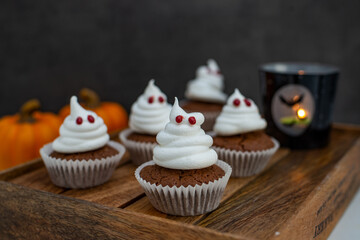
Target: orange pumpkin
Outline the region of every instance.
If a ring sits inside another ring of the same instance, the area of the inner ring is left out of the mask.
[[[41,112],[37,111],[40,107],[40,103],[38,100],[34,99],[25,103],[21,108],[18,114],[11,116],[5,116],[0,119],[0,137],[2,140],[0,146],[0,170],[2,170],[33,159],[40,157],[39,150],[43,145],[54,140],[59,134],[59,128],[62,122],[59,117],[52,113]]]
[[[85,108],[94,112],[102,118],[108,129],[108,133],[112,134],[121,130],[128,126],[128,115],[126,111],[120,104],[113,102],[101,102],[98,95],[93,91],[89,89],[85,88],[80,91],[79,96],[80,100],[82,101],[81,105]],[[68,105],[64,107],[59,111],[59,116],[64,120],[70,113],[70,106]]]

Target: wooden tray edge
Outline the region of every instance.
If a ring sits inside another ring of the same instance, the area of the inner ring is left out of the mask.
[[[0,181],[0,211],[2,214],[2,220],[0,226],[1,236],[13,238],[20,237],[30,238],[34,236],[38,236],[52,238],[66,238],[68,237],[76,239],[85,237],[102,239],[106,238],[137,239],[161,238],[178,239],[248,239],[235,234],[223,233],[213,230],[160,218],[130,211],[123,209],[111,208],[94,203],[47,192],[32,189],[8,182]],[[173,232],[168,230],[173,228]]]
[[[30,161],[13,167],[0,171],[0,180],[5,181],[15,178],[28,172],[30,172],[44,166],[43,162],[41,158],[37,159],[35,159]]]
[[[360,177],[352,169],[360,167],[360,163],[358,160],[360,157],[360,137],[356,141],[352,146],[341,158],[336,166],[324,179],[320,186],[313,190],[304,202],[302,203],[303,207],[299,207],[300,211],[293,216],[279,231],[279,235],[274,239],[327,239],[355,195],[360,186]],[[334,182],[335,177],[342,180]],[[301,234],[300,232],[309,234],[307,235]],[[318,209],[314,213],[313,209]],[[322,198],[322,202],[318,200]],[[304,223],[303,219],[307,219]],[[303,228],[307,228],[306,232]]]

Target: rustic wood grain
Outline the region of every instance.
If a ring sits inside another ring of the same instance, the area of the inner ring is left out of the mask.
[[[268,239],[274,237],[276,232],[299,211],[299,207],[303,204],[312,191],[321,184],[328,175],[344,155],[353,146],[360,134],[336,129],[332,131],[330,144],[327,148],[304,151],[293,151],[267,171],[256,179],[242,188],[237,192],[228,200],[219,206],[219,208],[201,219],[195,224],[205,227],[224,232],[239,233],[259,239]],[[358,159],[352,159],[354,162]]]
[[[360,125],[351,124],[345,123],[333,123],[332,125],[332,129],[337,130],[344,130],[354,132],[360,133]]]
[[[55,194],[40,191],[1,181],[0,182],[0,212],[1,216],[0,227],[1,238],[4,239],[245,239],[238,235],[226,234],[207,229],[200,227],[182,224],[167,220],[132,212],[122,209],[111,208],[88,202]]]
[[[50,192],[59,194],[65,191],[66,191],[66,189],[55,186],[51,181],[51,180],[45,167],[41,167],[43,168],[36,169],[25,174],[21,176],[14,178],[9,181],[10,182],[24,186],[35,189]]]
[[[36,159],[20,165],[4,170],[0,171],[0,180],[7,181],[14,178],[21,176],[31,171],[35,170],[39,168],[44,167],[43,161],[40,159]]]
[[[333,229],[349,203],[356,192],[360,185],[360,175],[357,169],[360,169],[360,138],[341,160],[341,163],[336,166],[326,177],[322,183],[313,190],[313,191],[299,208],[299,212],[282,227],[278,232],[278,239],[327,239]]]
[[[26,238],[55,239],[113,238],[128,239],[150,238],[233,239],[250,239],[325,239],[329,234],[342,214],[360,184],[360,129],[336,124],[333,129],[329,146],[322,149],[289,151],[285,149],[280,149],[262,174],[248,178],[230,179],[219,208],[208,214],[192,217],[175,217],[160,213],[152,207],[133,174],[136,166],[129,163],[129,154],[125,155],[120,165],[115,171],[109,182],[95,188],[84,190],[73,190],[58,188],[51,183],[41,159],[31,162],[0,173],[0,179],[17,184],[17,185],[0,181],[0,239]],[[41,192],[33,189],[45,191]]]
[[[155,209],[151,204],[146,196],[145,196],[127,207],[126,209],[142,213],[160,217],[174,220],[186,223],[192,223],[203,217],[203,215],[196,216],[192,217],[181,217],[168,215],[160,212]],[[229,198],[237,191],[245,185],[250,182],[257,178],[259,176],[251,176],[253,177],[241,178],[230,178],[221,201],[222,202],[226,201]],[[283,158],[290,153],[289,149],[279,149],[272,158],[266,167],[264,171],[268,169],[277,162]]]
[[[81,199],[111,207],[121,207],[129,202],[133,201],[133,199],[143,195],[143,190],[135,178],[134,173],[137,167],[131,163],[128,163],[115,170],[113,175],[108,182],[99,186],[87,189],[81,190],[69,190],[63,193],[62,195],[76,198]]]

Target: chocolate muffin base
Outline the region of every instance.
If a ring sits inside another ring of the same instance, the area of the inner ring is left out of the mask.
[[[256,132],[252,132],[233,136],[214,136],[213,139],[213,146],[234,150],[245,152],[246,151],[259,151],[269,149],[274,147],[274,144],[270,137],[267,135],[262,131],[254,131]]]
[[[80,153],[75,153],[67,154],[61,153],[54,151],[50,154],[50,157],[67,160],[87,160],[100,159],[109,157],[114,156],[119,153],[117,150],[112,147],[108,145],[105,145],[105,146],[96,150],[89,151]]]
[[[187,100],[189,101],[185,101],[181,106],[186,112],[200,112],[204,111],[215,112],[219,112],[222,110],[223,104],[219,103],[203,102],[199,101]]]
[[[182,170],[170,169],[166,168],[156,165],[152,165],[144,167],[140,173],[140,177],[149,182],[153,184],[172,187],[173,186],[179,187],[182,186],[186,187],[189,186],[195,186],[196,184],[200,185],[204,183],[214,182],[216,180],[224,176],[225,174],[224,170],[215,164],[209,167],[201,169],[187,170]]]
[[[151,135],[143,134],[132,132],[127,138],[130,140],[138,142],[142,142],[157,143],[156,141],[156,137],[155,135]]]

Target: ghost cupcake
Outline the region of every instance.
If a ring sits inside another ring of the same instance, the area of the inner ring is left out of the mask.
[[[210,148],[212,144],[212,138],[201,129],[201,125],[204,121],[204,116],[200,113],[187,113],[179,107],[177,99],[176,99],[170,114],[170,122],[166,125],[164,130],[160,131],[157,136],[158,145],[154,149],[153,161],[142,164],[135,172],[135,176],[143,188],[152,205],[158,210],[168,214],[182,216],[190,216],[202,214],[214,210],[219,204],[224,190],[231,174],[231,167],[223,161],[219,160],[215,151]]]
[[[213,59],[209,59],[206,66],[201,66],[197,69],[196,74],[196,78],[192,80],[187,84],[187,88],[185,94],[186,100],[182,102],[182,106],[185,111],[193,112],[194,111],[203,113],[205,117],[205,121],[202,127],[205,131],[211,130],[214,124],[216,118],[219,114],[226,100],[227,96],[223,91],[224,85],[224,79],[217,64]]]
[[[240,93],[238,89],[235,89],[234,93],[228,98],[227,103],[223,108],[221,113],[215,122],[213,137],[214,143],[213,147],[218,154],[219,158],[230,164],[233,170],[232,175],[234,177],[245,177],[257,174],[263,170],[271,157],[279,147],[279,143],[274,139],[265,134],[266,122],[260,115],[256,104],[250,99],[246,98]]]
[[[171,105],[167,103],[167,96],[154,84],[154,80],[150,80],[143,94],[139,96],[135,103],[132,106],[129,121],[129,128],[119,133],[119,137],[130,153],[132,162],[137,165],[141,164],[152,159],[153,149],[156,145],[156,134],[161,131],[169,120],[169,114],[171,109]]]
[[[77,102],[77,98],[73,96],[70,102],[70,115],[66,117],[60,128],[60,136],[51,143],[47,144],[40,149],[40,153],[52,181],[56,185],[60,187],[71,188],[87,188],[99,185],[109,180],[113,172],[119,163],[126,149],[120,144],[113,141],[109,141],[109,136],[107,133],[107,128],[102,119],[93,112],[86,110]]]

